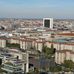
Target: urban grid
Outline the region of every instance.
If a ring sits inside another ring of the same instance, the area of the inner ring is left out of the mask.
[[[70,18],[62,18],[61,19],[60,15],[66,16],[64,15],[68,16],[72,14],[73,9],[72,11],[69,7],[67,7],[71,2],[72,5],[73,3],[68,0],[69,4],[68,2],[67,4],[67,0],[58,1],[58,0],[53,1],[47,0],[43,0],[43,3],[42,0],[39,1],[35,0],[34,4],[31,1],[33,1],[33,0],[30,1],[28,0],[28,2],[23,0],[10,0],[12,1],[6,0],[8,1],[2,0],[4,1],[0,1],[0,5],[3,6],[2,4],[4,4],[5,9],[3,9],[2,10],[0,6],[0,74],[74,74],[74,19],[69,17]],[[47,4],[45,5],[45,9],[39,10],[40,9],[35,10],[31,8],[30,6],[32,6],[34,9],[34,6],[38,5],[36,6],[40,7],[44,7],[43,5],[40,4]],[[54,8],[54,11],[52,13],[52,9],[50,9],[46,11],[46,8],[52,8],[50,7]],[[28,15],[26,14],[30,15],[31,14],[34,18],[31,17],[23,18]],[[39,17],[40,18],[36,18],[33,16],[38,16],[39,13]],[[55,19],[54,15],[59,16],[60,18],[56,17]],[[64,8],[65,5],[67,8],[67,12],[65,9],[64,11],[65,6]],[[20,16],[24,16],[21,18],[20,17],[19,18],[20,14],[23,14]],[[28,4],[29,7],[24,7]],[[15,12],[17,16],[18,15],[18,19],[15,15]],[[60,3],[58,5],[56,2],[56,1]],[[63,11],[64,12],[59,11],[63,9]],[[70,10],[71,14],[68,11]],[[6,10],[6,8],[7,8],[9,9]],[[58,10],[57,12],[56,7]],[[24,9],[22,8],[23,6],[24,8]],[[42,17],[40,17],[41,14]],[[62,4],[63,6],[60,5]],[[11,8],[14,7],[13,9]],[[74,11],[73,14],[74,16]],[[58,6],[59,8],[57,8]],[[28,13],[27,11],[28,9]],[[54,12],[55,10],[55,14]],[[25,16],[24,14],[25,12]],[[72,17],[74,17],[73,15]],[[54,4],[55,3],[57,4]],[[6,4],[8,5],[5,5]],[[30,10],[29,8],[30,7]],[[2,16],[3,15],[5,16]]]

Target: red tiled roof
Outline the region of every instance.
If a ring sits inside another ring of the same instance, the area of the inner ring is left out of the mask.
[[[68,36],[74,36],[74,33],[60,33],[62,34],[58,34],[56,35]]]

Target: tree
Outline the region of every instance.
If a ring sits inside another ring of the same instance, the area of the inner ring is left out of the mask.
[[[53,45],[52,43],[51,48],[47,47],[48,46],[43,46],[42,52],[46,55],[45,56],[49,58],[53,55],[54,55],[55,51]]]
[[[65,60],[63,66],[64,64],[64,67],[71,70],[72,69],[74,69],[74,62],[71,60]]]
[[[6,43],[6,46],[12,48],[20,48],[20,44],[19,44],[15,43],[17,44],[13,43],[12,44],[10,43]]]
[[[36,68],[35,67],[34,71],[32,71],[26,74],[39,74],[39,70]]]
[[[49,70],[51,72],[57,72],[62,71],[62,67],[60,66],[53,66],[55,67],[50,67]]]

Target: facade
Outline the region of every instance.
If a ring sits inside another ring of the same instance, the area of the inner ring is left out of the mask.
[[[49,47],[51,47],[51,44],[53,44],[53,46],[56,50],[55,55],[55,62],[58,64],[60,64],[64,62],[64,60],[70,60],[74,61],[74,57],[73,59],[74,55],[74,43],[68,42],[67,43],[65,42],[61,43],[63,42],[46,42],[46,46]],[[59,40],[58,39],[58,41],[59,41]]]
[[[19,38],[15,37],[10,37],[9,39],[8,37],[8,42],[12,44],[12,43],[17,44],[21,43],[20,42]]]
[[[16,59],[12,60],[9,62],[5,62],[7,63],[3,64],[2,70],[6,71],[7,74],[22,74],[23,70],[22,69],[22,63],[19,59],[17,60],[18,59],[14,60]]]
[[[32,41],[26,40],[22,39],[24,40],[20,40],[20,48],[25,50],[26,49],[30,49],[32,46]]]
[[[74,61],[74,57],[73,59],[74,53],[74,44],[59,44],[55,47],[57,47],[57,49],[55,53],[55,62],[59,64],[63,63],[65,59],[66,60],[70,60]]]
[[[56,63],[61,64],[65,61],[63,60],[72,60],[74,63],[74,57],[73,59],[74,55],[74,51],[70,50],[57,50],[55,54],[55,59]]]
[[[48,28],[53,29],[53,18],[43,18],[43,27],[47,27]]]
[[[6,48],[6,39],[2,37],[0,37],[0,47],[4,48],[5,46]]]
[[[42,51],[42,46],[43,48],[44,41],[40,39],[38,40],[37,38],[37,40],[29,38],[30,39],[21,39],[20,42],[20,48],[25,50],[28,49],[35,48],[37,50]]]

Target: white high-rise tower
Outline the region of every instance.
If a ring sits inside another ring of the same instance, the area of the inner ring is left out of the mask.
[[[43,27],[47,27],[48,28],[53,29],[53,18],[43,18]]]

